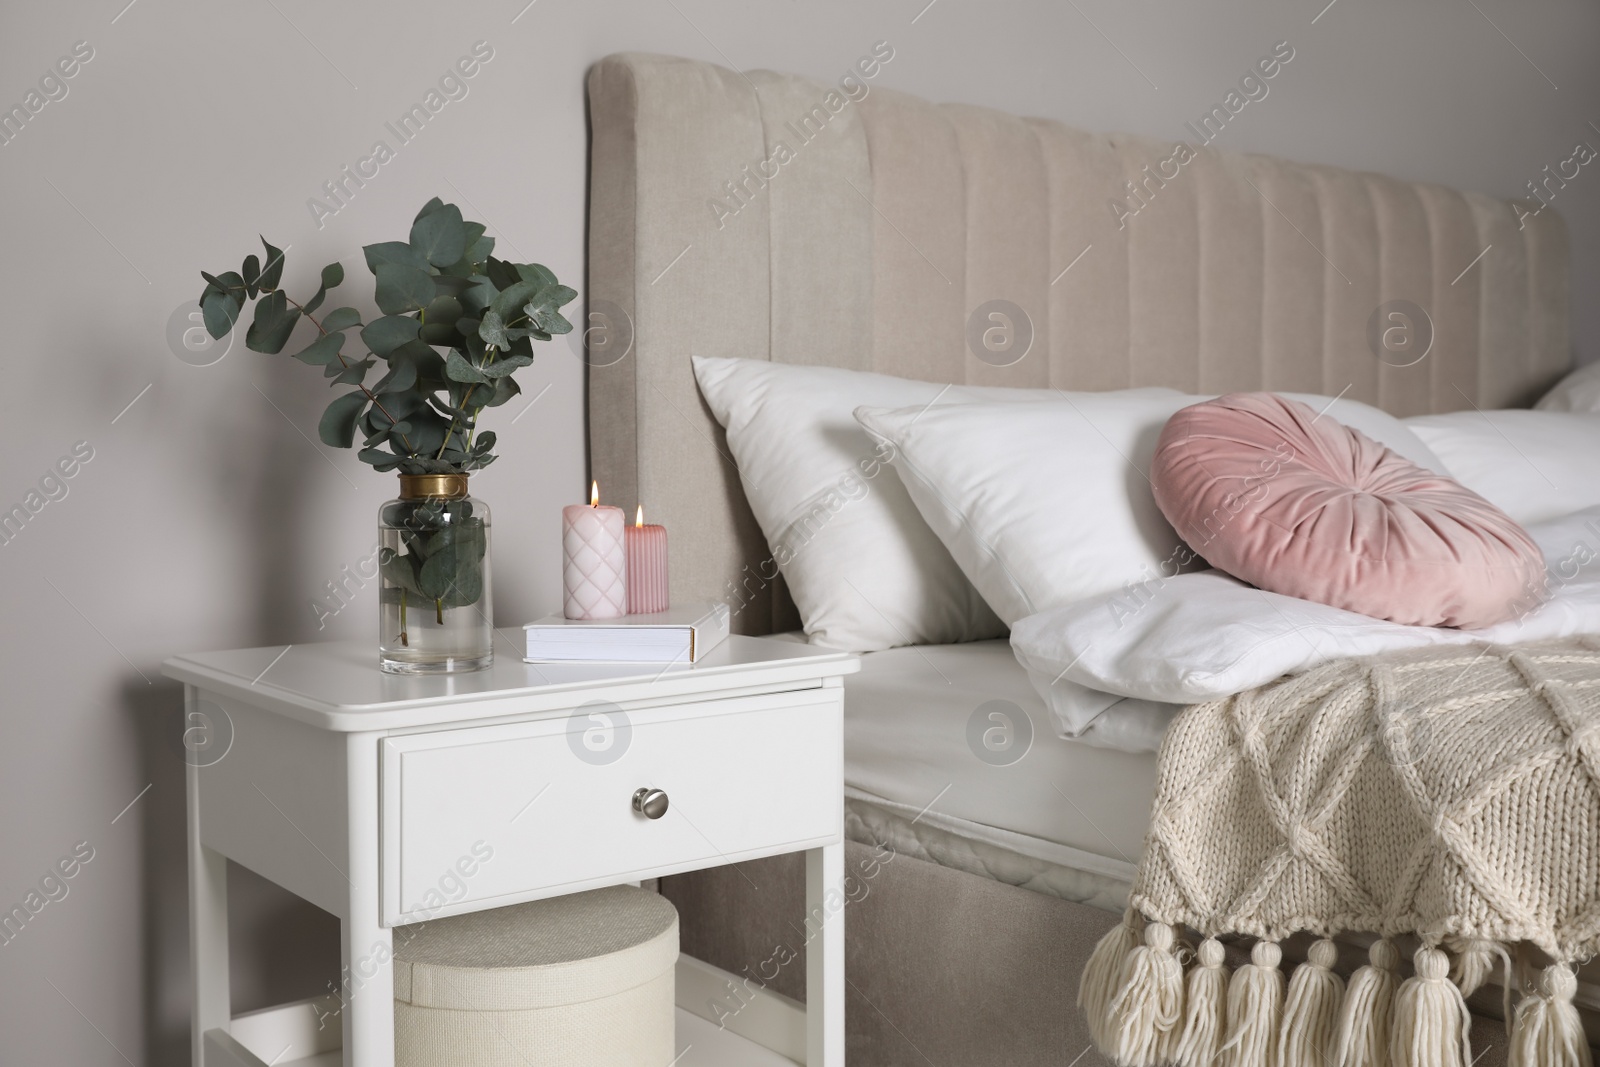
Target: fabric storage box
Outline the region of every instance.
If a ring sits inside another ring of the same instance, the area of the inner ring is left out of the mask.
[[[675,1057],[674,969],[679,949],[678,916],[672,904],[658,894],[630,886],[615,887],[417,924],[395,930],[396,1067],[662,1067]]]

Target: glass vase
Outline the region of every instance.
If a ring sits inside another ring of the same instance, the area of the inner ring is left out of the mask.
[[[491,592],[490,513],[486,505],[468,494],[468,475],[400,475],[400,496],[383,504],[379,514],[380,616],[380,665],[385,672],[407,674],[465,672],[486,668],[492,664],[493,617]]]

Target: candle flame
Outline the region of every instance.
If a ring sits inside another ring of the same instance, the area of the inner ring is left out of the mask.
[[[636,527],[641,527],[644,525],[643,520],[642,504],[639,504],[636,513]]]
[[[598,483],[596,481],[592,483],[591,498],[591,507],[595,507],[598,506],[599,500]]]

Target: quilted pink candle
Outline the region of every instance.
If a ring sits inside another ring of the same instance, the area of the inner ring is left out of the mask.
[[[624,543],[624,516],[621,508],[599,505],[598,483],[592,485],[591,504],[566,506],[563,510],[563,550],[564,616],[569,619],[609,619],[619,617],[627,613],[626,558]]]
[[[636,514],[636,522],[625,530],[627,602],[629,614],[641,614],[665,611],[669,608],[667,534],[664,526],[643,524],[642,504]]]

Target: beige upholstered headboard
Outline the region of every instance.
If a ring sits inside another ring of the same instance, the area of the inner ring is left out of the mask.
[[[1173,141],[1091,133],[969,106],[931,103],[856,79],[847,87],[762,71],[741,73],[681,58],[626,53],[602,60],[589,74],[592,129],[588,310],[608,343],[590,362],[591,465],[607,500],[630,509],[637,500],[670,528],[672,596],[729,598],[742,633],[794,625],[722,434],[695,388],[690,355],[742,357],[867,369],[934,381],[1094,390],[1158,384],[1203,393],[1265,388],[1350,396],[1401,414],[1526,405],[1570,367],[1566,230],[1554,212],[1539,212],[1521,230],[1511,202],[1373,175],[1205,149],[1180,162]],[[1404,300],[1422,308],[1432,325],[1432,346],[1419,362],[1376,354],[1368,335],[1381,304]],[[967,341],[969,315],[991,300],[1010,301],[1032,327],[1027,355],[978,358]]]

